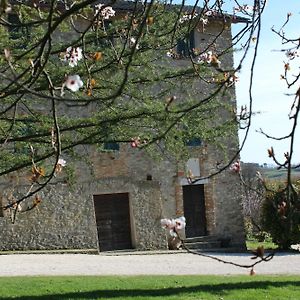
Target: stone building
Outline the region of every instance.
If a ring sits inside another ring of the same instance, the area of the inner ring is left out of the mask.
[[[41,193],[43,201],[38,208],[23,214],[18,214],[16,222],[12,224],[9,216],[0,217],[0,250],[50,249],[86,249],[100,251],[127,249],[145,250],[150,249],[168,249],[166,232],[160,227],[160,219],[166,217],[185,216],[187,221],[186,237],[200,240],[204,237],[210,237],[221,246],[230,246],[244,248],[244,232],[240,201],[240,185],[237,175],[227,170],[209,179],[203,179],[191,184],[187,178],[187,172],[191,171],[194,179],[209,175],[223,155],[217,148],[200,141],[195,141],[188,146],[190,155],[189,160],[179,162],[171,158],[160,161],[155,161],[146,155],[143,150],[132,148],[129,144],[107,145],[110,151],[100,153],[91,146],[80,148],[90,159],[90,163],[78,162],[75,169],[76,184],[69,186],[63,179],[58,178]],[[222,38],[220,44],[224,49],[231,45],[231,19],[228,18],[225,30],[221,21],[217,18],[210,21],[205,32],[195,31],[193,38],[196,47],[202,43],[208,43],[222,31]],[[226,139],[226,152],[229,157],[236,152],[238,145],[237,131],[236,135]],[[233,65],[233,54],[227,54],[227,63],[229,67]],[[229,100],[234,107],[235,103],[234,93]],[[235,19],[236,22],[244,22],[244,19]],[[113,8],[118,11],[117,3]],[[177,60],[178,64],[185,63]]]

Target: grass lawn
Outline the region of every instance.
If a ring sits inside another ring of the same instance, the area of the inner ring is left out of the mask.
[[[134,299],[156,299],[178,299],[211,300],[209,299],[222,300],[228,299],[237,300],[284,299],[300,299],[300,276],[245,276],[136,276],[132,277],[128,276],[90,276],[80,277],[76,276],[54,277],[0,277],[0,299],[20,299],[24,300],[47,299],[59,300],[60,299],[115,299],[113,300],[123,299],[127,300]]]
[[[257,240],[247,240],[246,242],[246,246],[248,250],[252,250],[257,249],[258,246],[263,246],[265,250],[266,249],[270,250],[272,249],[276,249],[279,247],[271,241],[258,242]]]

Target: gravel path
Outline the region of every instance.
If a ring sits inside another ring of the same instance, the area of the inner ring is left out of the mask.
[[[99,255],[77,254],[28,254],[0,255],[0,276],[53,275],[130,275],[153,274],[169,275],[174,274],[217,274],[221,275],[238,274],[248,274],[249,270],[221,263],[208,258],[185,253],[179,253],[177,254],[157,254],[153,255],[145,254],[121,255],[107,255],[103,254]],[[257,274],[300,274],[300,253],[280,253],[273,258],[270,262],[264,262],[256,266],[255,270]],[[250,258],[250,254],[215,254],[217,257],[239,263],[248,264],[254,262]]]

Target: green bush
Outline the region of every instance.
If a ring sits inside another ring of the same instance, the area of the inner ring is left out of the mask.
[[[263,229],[271,235],[273,242],[277,244],[280,249],[289,249],[292,244],[296,244],[300,242],[300,180],[294,182],[291,186],[284,186],[283,183],[274,183],[270,186],[262,205],[262,219],[261,221]]]

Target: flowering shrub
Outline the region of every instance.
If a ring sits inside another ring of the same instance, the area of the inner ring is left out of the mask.
[[[178,233],[180,230],[184,230],[186,225],[186,220],[184,216],[182,216],[175,219],[161,219],[161,223],[162,227],[169,230],[169,232],[170,236],[174,237],[178,237]]]
[[[273,241],[275,243],[282,249],[289,249],[292,244],[296,244],[300,242],[300,180],[293,183],[292,188],[289,189],[283,185],[283,183],[272,184],[271,189],[266,192],[266,196],[262,206],[262,225],[263,229],[270,234]]]

